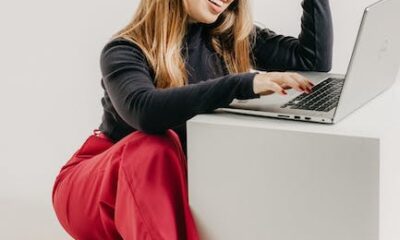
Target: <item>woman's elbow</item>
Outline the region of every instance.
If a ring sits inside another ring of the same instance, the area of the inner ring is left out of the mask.
[[[321,72],[330,72],[332,68],[332,64],[325,64],[327,65],[322,65],[317,68],[316,71]]]
[[[328,72],[331,71],[332,67],[332,60],[328,57],[325,57],[321,58],[302,58],[299,65],[296,69],[296,70],[303,71],[324,72]]]
[[[330,59],[324,59],[316,61],[313,71],[320,72],[327,72],[331,71],[332,67],[332,60]]]

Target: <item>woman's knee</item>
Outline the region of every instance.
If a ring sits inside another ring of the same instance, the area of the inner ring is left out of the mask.
[[[184,157],[183,150],[178,136],[173,130],[169,129],[163,134],[150,134],[143,132],[135,132],[127,136],[124,140],[124,148],[122,156],[123,159],[128,159],[128,161],[137,161],[142,162],[147,160],[150,161],[156,159],[163,159],[163,161],[168,161],[168,159],[173,159],[180,158]]]
[[[143,133],[136,133],[132,138],[128,138],[121,155],[120,164],[121,169],[134,185],[139,184],[144,179],[152,179],[156,178],[161,179],[167,178],[168,179],[174,176],[174,173],[185,172],[185,160],[182,148],[179,144],[179,138],[172,130],[160,135],[155,135]]]

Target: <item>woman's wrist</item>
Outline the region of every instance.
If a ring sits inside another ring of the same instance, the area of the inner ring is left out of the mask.
[[[266,73],[258,73],[254,76],[253,85],[253,89],[254,93],[260,95],[258,94],[262,93],[265,88],[263,85],[264,85],[267,80],[268,77]]]

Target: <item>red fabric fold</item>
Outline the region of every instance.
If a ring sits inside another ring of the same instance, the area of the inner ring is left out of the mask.
[[[172,130],[168,130],[164,135],[152,135],[137,131],[114,143],[103,134],[98,132],[91,135],[62,168],[59,173],[54,184],[52,197],[54,210],[62,226],[74,239],[85,240],[101,239],[152,240],[169,240],[180,239],[195,240],[199,239],[196,227],[190,209],[188,201],[186,161],[178,135]]]

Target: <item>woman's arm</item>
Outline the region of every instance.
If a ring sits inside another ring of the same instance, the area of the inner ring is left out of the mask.
[[[234,98],[241,99],[257,98],[260,95],[255,94],[253,88],[253,82],[255,73],[250,73],[230,75],[193,84],[177,88],[161,89],[156,89],[145,56],[138,46],[126,40],[117,40],[111,42],[105,46],[102,52],[100,61],[103,78],[104,87],[107,92],[114,107],[118,114],[127,124],[136,129],[151,133],[158,133],[170,128],[180,125],[197,114],[208,112],[220,107],[225,107],[229,105]]]
[[[330,71],[332,63],[333,31],[331,13],[329,4],[329,0],[303,0],[302,4],[303,10],[303,15],[301,21],[301,32],[297,38],[287,36],[279,35],[268,29],[262,29],[256,26],[256,36],[254,45],[252,51],[254,58],[254,67],[259,70],[265,70],[270,71],[277,70],[320,71]]]

